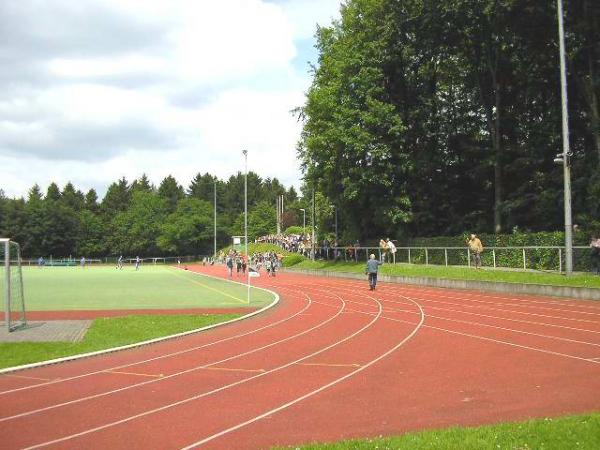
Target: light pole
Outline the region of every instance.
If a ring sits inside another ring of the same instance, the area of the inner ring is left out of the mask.
[[[249,263],[248,242],[247,217],[248,219],[247,200],[247,176],[248,172],[247,163],[247,157],[248,151],[243,149],[243,153],[245,160],[245,172],[244,195],[244,216],[245,250],[246,256],[247,278],[247,301],[250,305],[250,278]]]
[[[300,212],[301,210],[303,213],[303,236],[307,235],[306,234],[305,230],[306,214],[306,210],[304,208],[300,208]]]
[[[214,182],[214,235],[214,244],[213,261],[215,261],[217,256],[217,203],[216,205],[217,197],[217,181],[215,177]]]
[[[559,34],[560,67],[561,89],[562,121],[563,153],[558,155],[554,162],[562,162],[563,166],[564,190],[565,230],[565,245],[566,275],[571,275],[573,270],[572,225],[571,202],[570,173],[570,163],[569,159],[571,155],[569,145],[568,109],[565,51],[563,19],[563,9],[562,0],[557,0],[558,29]]]

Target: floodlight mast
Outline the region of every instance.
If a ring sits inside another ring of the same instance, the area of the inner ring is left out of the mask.
[[[247,285],[247,301],[250,305],[250,266],[250,262],[248,250],[248,221],[247,194],[247,180],[248,170],[247,159],[248,151],[244,148],[243,153],[245,160],[245,171],[244,194],[244,218],[245,240],[246,265]]]
[[[557,0],[558,29],[559,33],[560,69],[561,89],[562,123],[563,153],[557,157],[554,161],[559,163],[562,158],[563,169],[564,189],[565,236],[565,245],[566,275],[572,275],[573,267],[573,248],[572,225],[570,167],[570,158],[568,116],[568,105],[567,90],[566,67],[563,16],[563,5],[562,0]]]

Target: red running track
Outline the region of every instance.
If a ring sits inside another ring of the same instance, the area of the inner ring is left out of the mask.
[[[381,284],[375,292],[368,291],[366,282],[280,274],[275,278],[252,279],[254,283],[280,293],[281,304],[259,316],[204,332],[140,348],[0,376],[0,434],[3,448],[152,449],[181,448],[255,449],[273,446],[392,434],[453,425],[473,425],[600,410],[600,303],[481,293]],[[195,267],[199,271],[221,276],[225,270],[217,267]]]

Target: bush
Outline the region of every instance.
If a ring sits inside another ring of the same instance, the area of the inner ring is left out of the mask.
[[[303,227],[299,226],[289,226],[284,232],[284,234],[289,235],[298,235],[303,234],[304,230]]]
[[[307,259],[303,256],[299,254],[291,254],[289,255],[284,257],[282,261],[282,266],[285,267],[290,267],[300,263],[306,260]]]
[[[480,234],[479,236],[485,248],[494,247],[538,247],[551,246],[560,247],[564,246],[564,232],[549,232],[527,233],[516,231],[511,234]],[[538,248],[540,249],[526,249],[526,266],[531,269],[548,270],[558,270],[560,265],[557,249]],[[402,245],[413,247],[466,247],[467,232],[461,236],[445,236],[425,238],[417,238],[405,241]],[[496,267],[523,268],[523,254],[521,248],[517,249],[496,249]],[[574,249],[574,270],[581,271],[590,271],[590,258],[588,249]],[[467,265],[467,251],[448,250],[448,265]],[[444,250],[429,250],[429,264],[445,264]],[[590,237],[585,233],[580,231],[573,234],[574,246],[588,246]],[[425,250],[413,250],[411,254],[411,262],[425,264]],[[482,257],[482,263],[486,266],[494,266],[493,252],[484,250]]]

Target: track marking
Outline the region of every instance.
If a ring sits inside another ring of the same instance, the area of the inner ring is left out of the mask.
[[[26,376],[22,375],[8,374],[2,374],[2,376],[15,378],[32,380],[45,381],[52,381],[53,379],[37,377]]]
[[[247,304],[249,303],[245,300],[241,299],[225,292],[207,285],[198,281],[179,274],[176,269],[169,272],[178,277],[186,280],[192,283],[196,284],[205,288],[213,291],[242,303]]]
[[[313,331],[325,325],[339,316],[344,310],[346,303],[340,298],[342,305],[338,312],[331,317],[317,325],[304,331],[264,346],[217,361],[188,369],[168,375],[159,379],[155,379],[138,383],[80,398],[56,404],[10,416],[0,418],[0,422],[2,422],[36,414],[61,407],[83,402],[121,392],[138,387],[143,386],[165,380],[220,364],[275,346]],[[309,302],[311,301],[309,296]]]
[[[416,334],[423,325],[425,318],[425,314],[419,304],[415,302],[421,312],[421,319],[412,332],[394,347],[363,366],[325,385],[278,407],[270,410],[258,416],[203,439],[181,449],[184,450],[189,450],[204,444],[217,438],[268,417],[317,394],[349,378],[362,371],[388,356],[407,342]],[[380,308],[380,315],[382,312],[382,305],[378,301]]]
[[[24,390],[42,387],[83,378],[102,373],[108,370],[120,369],[172,357],[195,351],[231,340],[241,338],[275,326],[290,320],[296,317],[309,308],[311,303],[309,300],[300,311],[293,314],[293,315],[254,330],[244,333],[239,334],[215,341],[203,345],[182,350],[139,361],[92,372],[85,373],[80,375],[65,378],[61,378],[44,383],[18,388],[0,392],[0,396]]]
[[[203,370],[227,371],[240,372],[262,373],[266,372],[266,369],[247,369],[235,368],[215,367],[208,367]]]
[[[329,350],[351,339],[373,325],[383,313],[382,305],[375,299],[374,299],[379,305],[379,313],[368,323],[360,329],[340,340],[310,354],[262,373],[220,387],[210,391],[195,395],[191,397],[131,416],[74,434],[28,447],[23,450],[30,450],[74,439],[78,437],[99,431],[159,412],[179,406],[199,399],[248,382],[255,379],[277,372]],[[317,327],[317,328],[339,316],[345,307],[345,301],[339,297],[343,304],[338,313]],[[357,372],[369,366],[366,365],[347,375],[340,380],[344,379]],[[413,330],[414,335],[417,329]],[[300,334],[308,332],[307,330]],[[271,346],[275,344],[268,344]]]
[[[103,373],[114,374],[132,375],[136,376],[149,377],[161,378],[165,376],[164,374],[149,374],[141,373],[129,372],[117,371],[105,370],[107,371],[103,371]]]
[[[361,365],[359,364],[339,364],[319,363],[301,363],[300,366],[310,366],[331,367],[361,367]]]

